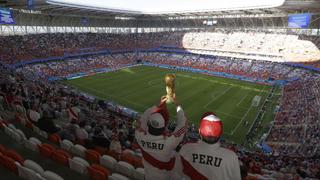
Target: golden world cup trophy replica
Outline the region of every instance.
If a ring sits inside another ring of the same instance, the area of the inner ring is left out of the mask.
[[[167,94],[167,98],[168,98],[166,102],[169,103],[167,104],[173,103],[173,97],[175,93],[175,78],[176,78],[175,74],[166,74],[165,77],[166,90]]]

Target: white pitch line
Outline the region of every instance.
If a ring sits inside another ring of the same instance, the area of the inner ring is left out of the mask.
[[[204,106],[202,106],[206,109],[209,109],[207,108],[209,104],[210,104],[214,101],[219,98],[232,88],[232,86],[230,86],[230,87],[226,89],[219,95],[213,98]]]
[[[216,112],[214,113],[222,114],[226,116],[232,117],[236,119],[241,119],[237,116],[231,115],[230,113],[226,113],[222,111],[213,110],[208,108],[205,108],[206,110]]]
[[[248,109],[244,116],[243,116],[241,120],[233,130],[231,133],[232,136],[234,133],[238,128],[249,112],[253,106],[252,107],[252,103],[251,105]],[[261,95],[261,94],[265,88],[265,85],[264,88],[260,91],[259,95]]]
[[[248,95],[247,93],[246,96],[243,97],[237,105],[238,107],[242,102]]]

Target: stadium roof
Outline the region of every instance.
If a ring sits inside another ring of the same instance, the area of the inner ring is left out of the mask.
[[[246,0],[246,5],[244,0],[225,0],[221,1],[217,0],[157,0],[159,1],[151,0],[83,0],[57,0],[32,0],[32,5],[28,5],[28,1],[24,0],[17,0],[13,1],[9,0],[0,0],[0,6],[12,8],[18,10],[31,10],[42,14],[55,15],[63,15],[85,17],[92,17],[113,18],[117,17],[132,18],[146,18],[150,19],[158,17],[160,18],[164,17],[166,18],[171,17],[212,16],[242,14],[242,15],[253,14],[278,14],[282,12],[289,13],[299,13],[303,12],[320,13],[320,5],[319,0]],[[224,3],[217,3],[213,4],[212,2],[226,2]],[[123,3],[133,2],[135,3],[125,4]],[[76,1],[81,3],[76,5]],[[131,7],[127,6],[131,4]]]
[[[46,1],[51,4],[87,9],[104,11],[132,13],[133,14],[165,14],[180,13],[197,12],[218,11],[241,10],[250,9],[269,8],[281,6],[285,0],[267,0],[269,1],[261,0],[222,0],[224,1],[216,0],[183,0],[183,2],[180,0],[159,0],[155,1],[145,0],[116,0],[118,1],[110,0],[51,0]]]

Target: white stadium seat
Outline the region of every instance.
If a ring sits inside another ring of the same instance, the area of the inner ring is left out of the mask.
[[[38,134],[46,139],[48,138],[48,133],[42,130],[40,130],[40,134]]]
[[[112,175],[108,177],[108,180],[130,180],[130,179],[122,175],[117,173],[113,173]]]
[[[81,145],[75,144],[77,145],[74,145],[71,149],[71,151],[72,153],[81,157],[85,157],[85,153],[87,149]]]
[[[69,159],[69,167],[74,170],[82,174],[87,174],[87,168],[90,166],[88,162],[85,160],[79,157],[74,157],[71,159]]]
[[[44,173],[44,169],[38,164],[35,162],[31,160],[25,160],[23,166],[24,164],[24,168],[25,167],[32,170],[41,175]]]
[[[47,180],[64,180],[64,179],[55,173],[50,171],[45,171],[42,176]]]
[[[8,127],[13,130],[16,130],[16,128],[13,124],[9,124]]]
[[[122,161],[119,161],[116,165],[115,167],[115,171],[128,177],[131,177],[133,173],[134,169],[134,167],[130,164],[126,162]]]
[[[18,166],[18,170],[19,176],[23,178],[23,179],[32,180],[45,180],[41,175],[30,169],[20,165],[16,165]]]
[[[29,140],[36,143],[37,144],[42,144],[42,142],[38,139],[34,137],[30,137]]]
[[[25,135],[22,130],[18,129],[17,128],[15,132],[20,135],[20,136],[23,141],[27,140],[26,136]]]
[[[40,135],[40,131],[41,131],[37,126],[33,126],[33,131],[39,135]]]
[[[133,177],[137,180],[144,180],[144,168],[138,168],[136,169],[135,169],[133,173]]]
[[[129,149],[126,149],[122,152],[125,154],[135,155],[135,152]]]
[[[108,169],[112,171],[115,169],[115,165],[117,164],[116,158],[115,160],[113,157],[106,155],[104,155],[100,157],[100,164]]]
[[[67,151],[70,151],[71,149],[74,145],[71,141],[64,139],[64,140],[60,142],[60,147],[63,149]]]

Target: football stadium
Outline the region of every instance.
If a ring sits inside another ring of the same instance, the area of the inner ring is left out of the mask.
[[[320,2],[316,0],[201,0],[160,0],[156,1],[138,0],[90,0],[0,0],[0,179],[55,180],[71,179],[112,180],[186,179],[197,180],[320,180]]]

